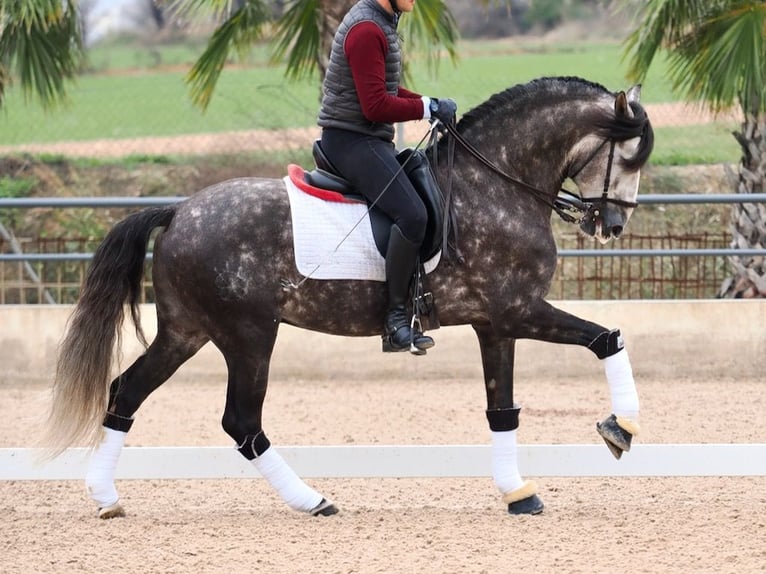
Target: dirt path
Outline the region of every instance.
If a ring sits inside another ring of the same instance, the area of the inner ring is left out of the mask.
[[[190,154],[205,155],[308,148],[319,133],[319,128],[297,128],[277,131],[255,130],[181,136],[121,139],[106,139],[77,142],[60,142],[45,144],[27,144],[15,146],[0,146],[0,154],[26,153],[62,155],[72,157],[117,158],[132,155],[177,155]],[[647,105],[646,109],[655,127],[673,127],[694,125],[707,123],[715,119],[712,115],[698,108],[677,103]],[[428,128],[426,122],[408,122],[405,128],[405,141],[415,144],[422,138]],[[732,115],[725,118],[734,119]]]

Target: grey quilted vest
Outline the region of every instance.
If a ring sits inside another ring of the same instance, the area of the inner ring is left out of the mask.
[[[393,96],[397,93],[400,79],[401,55],[395,17],[389,14],[374,0],[361,0],[351,8],[342,21],[335,35],[331,51],[330,60],[323,85],[323,95],[317,123],[322,127],[339,128],[370,135],[389,140],[394,138],[394,124],[373,122],[366,119],[362,111],[349,64],[344,53],[344,43],[349,30],[360,22],[371,21],[378,25],[384,33],[388,43],[388,49],[385,60],[386,67],[385,74],[387,92]]]

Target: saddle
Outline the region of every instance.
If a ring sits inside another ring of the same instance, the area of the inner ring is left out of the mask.
[[[444,198],[431,169],[427,157],[423,151],[407,148],[397,154],[397,158],[425,206],[428,214],[425,236],[420,252],[420,261],[427,261],[436,255],[441,249],[445,206]],[[347,180],[342,177],[322,149],[320,140],[315,140],[312,151],[316,167],[310,171],[304,171],[303,179],[310,186],[340,194],[348,200],[369,203]],[[385,213],[373,205],[369,213],[373,236],[378,251],[384,258],[387,249],[392,221]]]

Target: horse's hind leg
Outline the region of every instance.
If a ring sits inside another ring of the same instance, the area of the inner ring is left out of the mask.
[[[138,358],[128,369],[111,383],[108,409],[103,422],[104,438],[91,456],[86,477],[86,487],[90,497],[99,505],[99,518],[112,518],[125,515],[114,483],[115,469],[128,432],[133,424],[133,416],[145,399],[174,373],[178,367],[198,351],[207,339],[199,335],[170,333],[161,327],[156,338],[143,355]]]
[[[540,514],[545,506],[537,494],[536,482],[522,479],[518,469],[517,441],[520,407],[514,403],[513,392],[513,371],[515,355],[515,339],[500,337],[488,326],[474,326],[479,341],[483,367],[487,400],[486,414],[491,432],[492,448],[492,472],[494,482],[500,492],[510,514]]]
[[[240,453],[250,461],[278,494],[292,509],[312,514],[328,516],[337,513],[337,508],[329,501],[299,478],[270,443],[262,427],[262,410],[267,388],[270,359],[276,337],[278,325],[273,324],[263,328],[249,326],[240,337],[233,336],[231,330],[227,333],[226,342],[216,341],[224,354],[229,372],[226,403],[222,421],[223,428],[234,440]]]

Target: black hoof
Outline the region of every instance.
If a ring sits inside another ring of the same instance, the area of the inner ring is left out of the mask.
[[[612,414],[603,421],[596,423],[597,432],[602,437],[610,451],[616,459],[620,459],[623,453],[630,450],[633,435],[618,425],[616,415]]]
[[[537,494],[534,494],[528,497],[508,504],[508,513],[514,515],[526,514],[533,515],[540,514],[544,508],[544,504]]]
[[[313,509],[309,512],[314,516],[331,516],[336,514],[340,511],[333,503],[323,498],[321,502]]]

